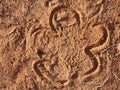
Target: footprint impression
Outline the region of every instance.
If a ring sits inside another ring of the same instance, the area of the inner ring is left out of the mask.
[[[101,51],[106,47],[109,45],[110,35],[109,36],[109,31],[106,26],[102,25],[97,25],[93,27],[91,31],[90,29],[91,33],[88,37],[89,37],[89,41],[90,43],[86,46],[84,50],[86,55],[89,57],[92,63],[92,68],[90,70],[86,71],[83,77],[82,76],[82,80],[84,80],[88,78],[94,77],[98,75],[100,73],[102,65],[101,67],[101,60],[99,56]]]
[[[57,30],[63,30],[67,29],[71,27],[79,26],[80,24],[80,18],[78,13],[73,9],[67,6],[61,5],[63,6],[59,6],[53,9],[50,16],[49,22],[52,30],[56,31]]]
[[[75,51],[79,51],[80,44],[76,42],[75,36],[76,37],[80,37],[80,33],[75,32],[73,36],[69,36],[69,34],[65,37],[60,35],[59,37],[58,33],[59,31],[64,32],[64,31],[69,29],[71,30],[70,32],[78,31],[80,29],[75,29],[74,31],[74,27],[79,27],[81,22],[80,15],[80,14],[73,9],[67,6],[59,6],[52,10],[49,21],[51,28],[52,31],[49,31],[41,29],[41,27],[36,28],[32,28],[30,32],[32,33],[30,37],[30,40],[31,38],[33,42],[34,43],[30,42],[32,48],[38,51],[37,52],[37,53],[40,59],[36,61],[33,62],[33,69],[37,76],[39,76],[39,78],[43,78],[47,80],[49,82],[51,82],[54,87],[59,88],[65,87],[69,85],[71,81],[71,65],[68,63],[70,58],[66,58],[69,57],[71,55],[72,57],[71,51],[72,53],[71,49],[70,44],[72,44]],[[92,64],[92,68],[91,68],[83,73],[85,74],[79,75],[78,74],[79,77],[78,78],[83,81],[88,78],[97,76],[100,72],[101,68],[101,61],[99,57],[99,55],[100,51],[106,47],[109,43],[109,31],[106,26],[102,25],[95,25],[89,30],[84,33],[89,36],[87,36],[87,41],[86,43],[83,51],[86,56],[88,57]],[[77,41],[82,43],[83,41],[78,38]],[[75,58],[77,54],[78,55],[80,60],[81,56],[78,54],[76,53]],[[81,47],[83,46],[85,45],[81,45]],[[77,46],[77,50],[76,48]]]

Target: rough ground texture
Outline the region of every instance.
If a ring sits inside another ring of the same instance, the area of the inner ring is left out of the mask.
[[[120,0],[0,0],[0,90],[120,90]]]

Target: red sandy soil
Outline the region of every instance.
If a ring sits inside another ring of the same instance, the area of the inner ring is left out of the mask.
[[[0,90],[120,90],[120,0],[0,0]]]

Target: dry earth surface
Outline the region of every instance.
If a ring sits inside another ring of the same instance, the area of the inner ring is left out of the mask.
[[[0,0],[0,90],[120,90],[120,0]]]

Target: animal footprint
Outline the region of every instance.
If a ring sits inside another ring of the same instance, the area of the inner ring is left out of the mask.
[[[95,31],[96,30],[101,30],[103,34],[99,41],[96,43],[91,44],[87,46],[84,50],[87,56],[89,56],[90,59],[93,65],[92,69],[91,69],[86,72],[85,73],[83,77],[83,80],[87,78],[94,77],[99,74],[99,73],[101,69],[101,61],[99,55],[100,51],[106,47],[109,43],[109,37],[110,39],[109,30],[104,26],[99,25],[95,26],[93,30]],[[95,34],[91,35],[94,36],[94,35]]]
[[[50,21],[49,19],[50,23],[49,21],[51,28],[51,29],[55,31],[61,29],[59,30],[63,30],[67,28],[72,26],[72,27],[76,25],[80,25],[80,18],[78,13],[70,7],[62,5],[60,6],[59,6],[53,9],[50,16]]]
[[[33,62],[33,69],[37,76],[42,79],[43,78],[47,80],[49,82],[55,87],[57,88],[61,88],[66,86],[69,85],[71,78],[71,69],[69,65],[66,65],[66,61],[59,58],[61,57],[57,58],[54,57],[50,58],[43,57],[40,55],[45,54],[40,51],[37,52],[37,53],[40,59],[40,60]],[[88,56],[92,63],[92,68],[87,71],[84,74],[84,72],[80,75],[80,79],[84,80],[83,81],[87,79],[87,78],[94,77],[99,74],[99,73],[101,69],[101,61],[99,55],[100,51],[106,47],[109,43],[109,37],[110,39],[109,31],[106,26],[102,25],[95,25],[90,33],[91,34],[88,38],[89,43],[86,42],[88,41],[82,41],[82,39],[76,39],[82,44],[87,43],[84,45],[87,45],[84,50],[85,54]],[[80,27],[82,26],[80,18],[78,12],[77,12],[68,6],[61,5],[53,9],[51,13],[49,18],[49,22],[51,29],[52,30],[56,32],[67,30],[71,30],[70,29],[71,26],[73,30],[75,26],[76,27]],[[43,30],[41,26],[38,26],[38,28],[33,28],[31,31],[31,36],[29,36],[34,42],[31,44],[31,42],[27,42],[30,43],[31,45],[30,47],[36,46],[35,48],[37,48],[34,50],[38,50],[41,46],[43,48],[41,49],[47,49],[45,50],[49,55],[49,53],[53,54],[47,50],[48,41],[51,46],[56,46],[56,44],[58,44],[59,47],[63,47],[59,43],[52,43],[50,42],[62,38],[57,35],[51,31],[46,30]],[[48,48],[51,51],[55,51],[53,49],[56,47],[52,47],[52,50],[51,50],[49,46]],[[97,34],[98,32],[97,31],[98,31],[101,33],[99,37]],[[82,35],[80,36],[81,32],[77,34],[79,35],[79,37],[82,37]],[[54,36],[55,39],[52,40],[53,35],[56,35],[56,36]],[[68,32],[72,34],[74,32]],[[75,39],[76,38],[73,38],[73,42]],[[69,38],[67,38],[69,43]],[[70,51],[71,48],[68,47]],[[46,47],[46,48],[43,46],[46,45]],[[75,37],[77,36],[72,35]],[[72,56],[71,53],[70,55]],[[95,34],[95,30],[96,32]],[[48,33],[49,31],[49,35]],[[56,38],[57,36],[58,38]],[[66,38],[65,36],[64,38]],[[75,45],[74,47],[76,47]],[[60,51],[59,53],[61,53]],[[85,67],[84,65],[83,67]],[[82,62],[82,59],[81,60]]]
[[[57,88],[60,88],[68,85],[69,83],[69,79],[70,67],[67,67],[63,61],[55,59],[56,60],[48,60],[42,59],[44,60],[40,60],[38,61],[33,63],[33,68],[37,75],[41,78],[42,78],[42,77],[46,79],[50,82],[53,83],[51,84]]]

